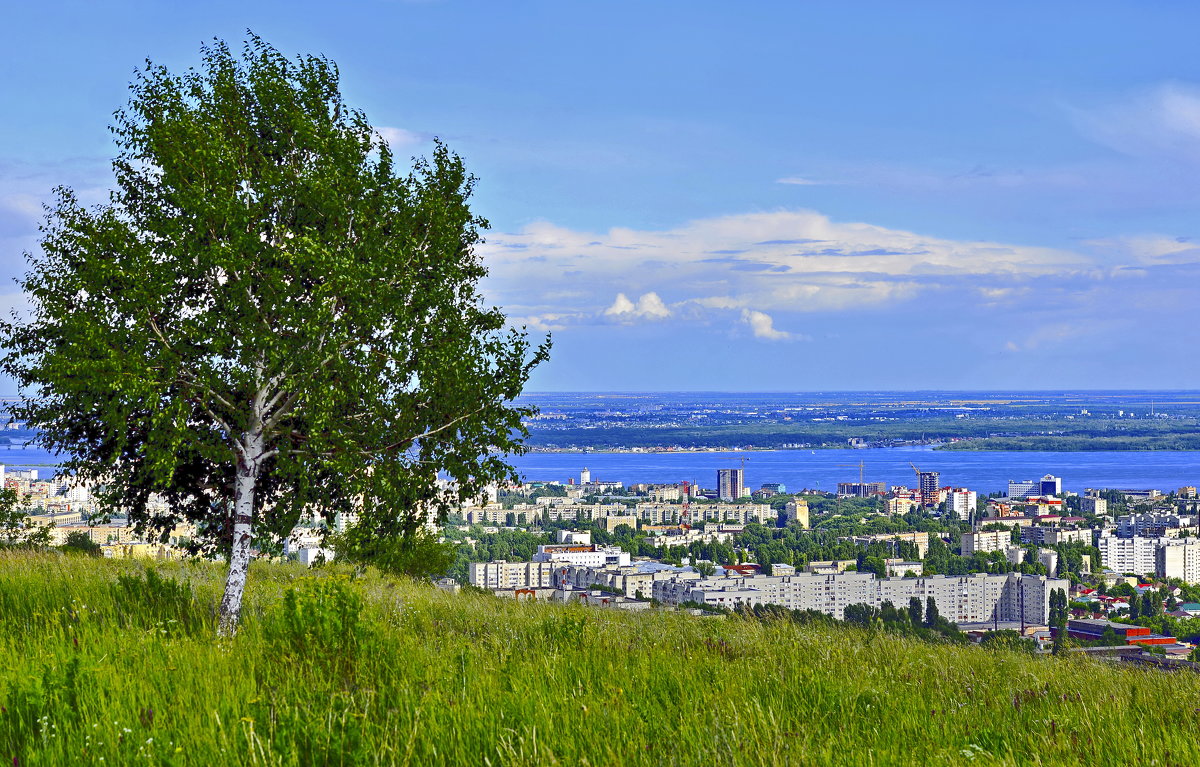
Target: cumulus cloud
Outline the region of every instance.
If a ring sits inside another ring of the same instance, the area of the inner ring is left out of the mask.
[[[604,315],[624,320],[641,319],[663,319],[670,316],[672,312],[655,292],[649,292],[642,295],[635,304],[623,293],[618,293],[612,304],[604,311]]]
[[[666,230],[611,229],[606,232],[580,231],[545,222],[533,223],[516,232],[492,233],[482,251],[492,273],[486,285],[490,299],[503,306],[529,305],[531,314],[574,312],[597,321],[673,320],[690,321],[724,311],[739,316],[742,308],[771,313],[822,312],[890,306],[932,292],[961,287],[1009,289],[1042,278],[1064,279],[1096,267],[1092,259],[1070,251],[990,242],[949,240],[861,223],[838,222],[809,209],[703,218]],[[666,292],[676,298],[669,305],[659,297]],[[631,299],[630,284],[634,284],[641,298]]]
[[[773,341],[779,341],[792,340],[792,334],[775,328],[773,318],[769,315],[758,310],[743,309],[741,313],[741,321],[749,326],[754,336],[761,339]]]

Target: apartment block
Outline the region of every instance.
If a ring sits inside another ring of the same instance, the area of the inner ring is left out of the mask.
[[[1004,530],[980,531],[962,533],[960,542],[962,556],[970,556],[977,552],[1003,551],[1012,541],[1012,535],[1010,531]]]
[[[913,597],[923,603],[932,597],[941,616],[956,623],[1020,620],[1032,624],[1046,624],[1049,619],[1049,598],[1052,590],[1069,588],[1066,580],[1031,575],[978,573],[964,576],[938,576],[878,579],[871,573],[848,572],[828,575],[807,574],[713,578],[682,584],[666,581],[654,584],[654,596],[662,601],[675,604],[687,601],[732,608],[742,605],[775,604],[791,609],[816,610],[844,620],[846,606],[864,604],[878,608],[885,601],[903,609]]]
[[[1141,537],[1122,538],[1106,533],[1099,536],[1096,545],[1100,552],[1103,567],[1119,573],[1134,573],[1140,575],[1154,574],[1157,568],[1156,553],[1159,544],[1157,539]]]

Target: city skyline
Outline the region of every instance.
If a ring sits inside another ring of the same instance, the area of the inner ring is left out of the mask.
[[[176,69],[197,63],[200,43],[218,36],[238,46],[248,27],[288,53],[324,53],[338,63],[349,103],[362,108],[399,155],[426,154],[440,135],[480,178],[474,209],[494,225],[482,252],[492,272],[485,291],[518,324],[556,336],[552,359],[533,374],[530,391],[608,390],[723,391],[1186,388],[1197,371],[1187,352],[1199,339],[1190,315],[1200,258],[1191,214],[1200,194],[1200,68],[1189,51],[1200,9],[1179,3],[1008,4],[1002,11],[937,2],[901,7],[877,2],[844,7],[771,3],[740,9],[714,3],[611,4],[597,9],[544,3],[379,2],[331,16],[314,4],[259,3],[166,9],[140,3],[25,6],[14,9],[3,55],[3,96],[16,118],[0,126],[0,278],[23,272],[22,251],[34,248],[41,205],[57,183],[74,187],[86,201],[102,201],[113,147],[106,127],[144,57]],[[24,304],[11,286],[0,299],[6,310]]]

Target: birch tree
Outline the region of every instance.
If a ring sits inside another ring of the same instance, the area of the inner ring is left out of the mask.
[[[403,172],[364,114],[342,102],[336,65],[322,56],[287,57],[255,36],[237,54],[220,40],[202,48],[201,65],[177,74],[150,62],[134,76],[128,106],[115,113],[114,187],[107,204],[86,208],[70,189],[60,188],[43,224],[40,252],[28,256],[32,268],[20,283],[32,306],[0,327],[6,352],[2,366],[27,396],[16,416],[39,430],[41,445],[68,456],[64,469],[101,486],[98,497],[106,511],[127,514],[141,532],[163,537],[182,520],[198,524],[197,549],[227,554],[229,569],[219,616],[222,634],[236,631],[252,550],[274,550],[304,514],[356,514],[360,533],[378,538],[411,536],[426,520],[495,481],[516,478],[501,456],[522,450],[522,419],[533,411],[514,404],[533,367],[547,357],[548,341],[536,346],[481,299],[477,283],[487,273],[476,250],[487,224],[467,206],[474,180],[444,144]],[[170,510],[156,513],[148,502],[157,494]],[[438,475],[453,482],[451,493],[437,486]]]

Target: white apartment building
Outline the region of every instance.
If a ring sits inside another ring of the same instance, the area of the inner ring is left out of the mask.
[[[1041,482],[1033,480],[1019,481],[1009,480],[1007,486],[1007,497],[1011,499],[1021,499],[1032,496],[1037,496],[1041,494]]]
[[[1117,523],[1117,533],[1119,537],[1126,538],[1138,536],[1153,537],[1160,537],[1168,534],[1167,530],[1190,528],[1196,528],[1199,519],[1193,515],[1181,515],[1170,513],[1152,512],[1119,516]]]
[[[962,556],[969,556],[977,552],[1003,551],[1012,541],[1012,535],[1010,531],[1004,530],[996,531],[979,531],[962,533],[960,542]]]
[[[1100,552],[1103,567],[1119,573],[1134,573],[1140,575],[1155,574],[1157,569],[1156,552],[1159,545],[1158,539],[1141,537],[1127,538],[1118,538],[1106,532],[1097,537],[1097,547]]]
[[[1171,578],[1179,578],[1189,583],[1200,583],[1200,539],[1192,538],[1185,539],[1164,539],[1156,552],[1156,574],[1162,577]]]
[[[849,572],[835,575],[800,574],[781,576],[762,576],[715,578],[686,582],[663,580],[654,584],[654,596],[661,601],[676,604],[688,601],[731,608],[741,605],[775,604],[791,609],[816,610],[844,620],[846,606],[864,604],[878,608],[886,601],[902,609],[915,597],[924,604],[932,597],[940,615],[956,623],[1021,620],[1033,624],[1046,624],[1049,619],[1049,598],[1052,590],[1069,588],[1066,580],[1031,575],[978,573],[964,576],[939,576],[877,579],[872,573]]]
[[[609,565],[629,565],[631,560],[629,553],[615,546],[601,546],[590,543],[590,534],[570,531],[559,531],[559,543],[539,545],[537,553],[533,557],[533,562],[554,562],[559,564],[598,567]]]
[[[1091,545],[1093,538],[1092,530],[1085,528],[1077,528],[1035,525],[1023,528],[1021,532],[1022,542],[1041,546],[1048,545],[1057,545],[1076,542]]]
[[[554,562],[509,562],[502,559],[493,562],[479,563],[470,563],[468,575],[470,584],[479,588],[494,589],[547,588],[559,587],[564,575],[562,565]]]
[[[967,521],[977,508],[977,493],[966,488],[950,488],[947,493],[946,500],[946,515]]]

